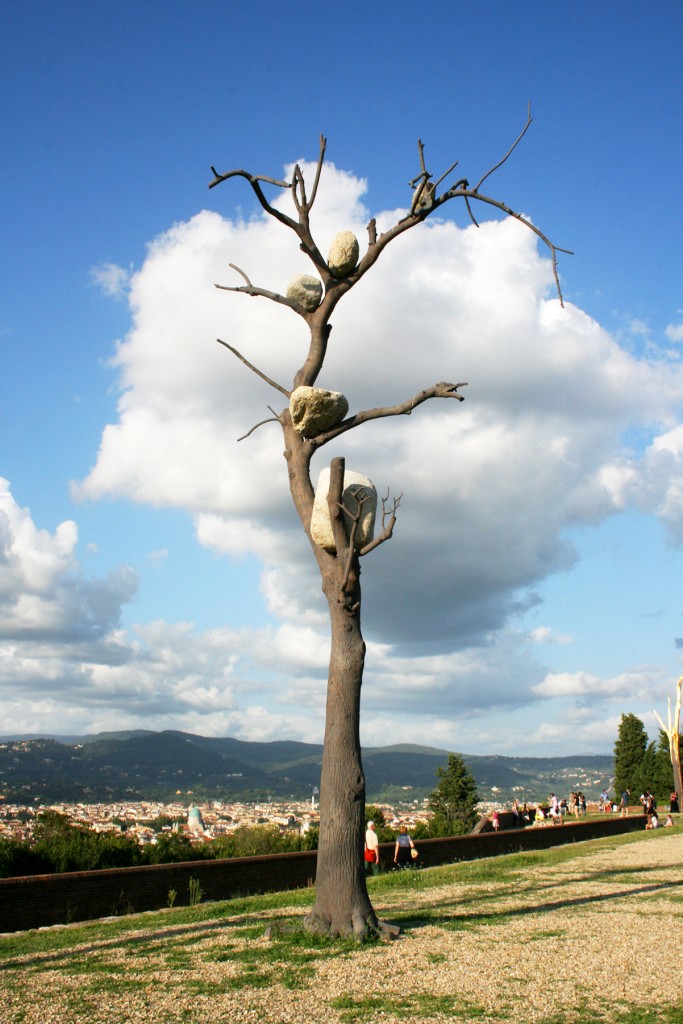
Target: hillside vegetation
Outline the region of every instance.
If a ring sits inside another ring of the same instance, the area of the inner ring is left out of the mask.
[[[142,799],[166,801],[191,794],[193,799],[256,800],[269,798],[306,800],[320,784],[322,746],[291,741],[249,742],[228,738],[208,738],[176,731],[108,734],[70,739],[70,743],[48,738],[7,738],[0,742],[0,797],[12,803],[101,802]],[[558,758],[538,758],[462,755],[475,780],[481,798],[510,801],[516,796],[530,801],[546,798],[552,790],[566,795],[580,788],[590,800],[611,783],[612,759],[611,755],[581,755]],[[436,785],[437,770],[446,764],[449,752],[431,747],[405,745],[366,749],[363,753],[368,802],[422,800]]]

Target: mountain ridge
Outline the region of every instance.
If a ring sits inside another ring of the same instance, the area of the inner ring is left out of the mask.
[[[323,745],[291,740],[248,741],[227,737],[206,737],[177,730],[128,730],[76,736],[16,734],[0,737],[0,799],[9,803],[92,802],[151,799],[216,800],[309,799],[319,786]],[[590,800],[611,783],[612,755],[572,755],[554,758],[537,758],[501,755],[462,755],[483,800],[540,799],[554,791],[564,795],[573,789],[582,789]],[[449,750],[416,744],[397,744],[363,749],[368,802],[419,802],[436,787],[438,769],[446,766]]]

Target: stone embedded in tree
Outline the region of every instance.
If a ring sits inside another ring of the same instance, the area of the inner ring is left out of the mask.
[[[333,276],[340,278],[347,276],[354,270],[358,262],[359,252],[359,243],[352,231],[344,231],[337,234],[332,241],[328,257],[328,266]]]
[[[312,311],[316,309],[320,303],[323,291],[322,283],[319,279],[309,275],[301,274],[292,280],[287,287],[286,294],[287,297],[297,302],[308,311]]]
[[[357,472],[345,470],[342,500],[347,530],[350,536],[355,516],[360,515],[354,539],[355,548],[359,550],[373,540],[377,505],[377,492],[371,481]],[[315,493],[310,530],[312,540],[319,546],[329,551],[336,551],[328,503],[328,497],[330,482],[330,469],[326,468],[321,471]]]
[[[342,421],[349,409],[348,401],[342,393],[309,386],[300,386],[293,391],[290,397],[290,410],[293,426],[301,436],[312,438]]]

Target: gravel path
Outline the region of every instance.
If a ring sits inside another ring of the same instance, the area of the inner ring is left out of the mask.
[[[217,925],[182,926],[153,933],[141,929],[118,942],[17,959],[0,968],[0,1024],[114,1024],[198,1022],[330,1024],[468,1021],[490,1024],[506,1021],[554,1024],[616,1020],[631,1006],[654,1003],[652,1021],[682,1021],[683,1013],[671,1014],[683,981],[680,934],[683,911],[683,833],[675,829],[629,845],[597,850],[585,843],[589,854],[558,865],[512,874],[500,883],[383,892],[374,902],[384,920],[404,919],[405,931],[398,941],[347,951],[331,948],[282,947],[257,936],[263,928],[254,914]],[[646,966],[647,993],[641,988]]]

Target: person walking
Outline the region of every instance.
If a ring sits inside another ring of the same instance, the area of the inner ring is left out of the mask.
[[[394,855],[394,863],[398,868],[407,867],[412,863],[412,852],[414,848],[414,843],[411,837],[408,833],[406,825],[401,825],[399,833],[396,841]]]

